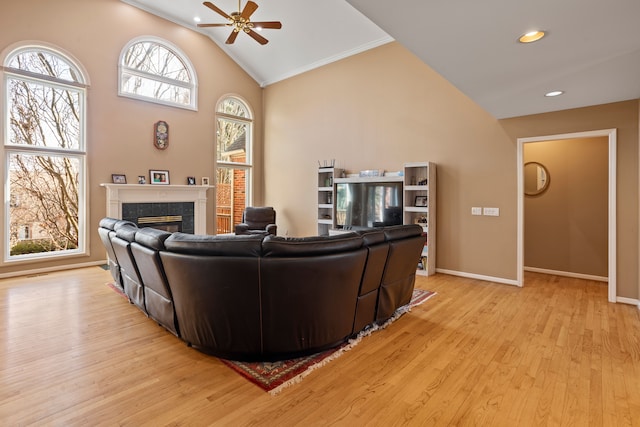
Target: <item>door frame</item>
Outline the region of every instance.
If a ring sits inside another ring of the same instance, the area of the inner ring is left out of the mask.
[[[517,138],[517,285],[522,287],[524,279],[524,144],[528,143],[558,140],[599,137],[608,137],[608,302],[616,302],[617,296],[617,255],[616,251],[617,237],[616,212],[617,208],[616,199],[617,177],[617,130],[614,128],[601,130],[523,138]]]

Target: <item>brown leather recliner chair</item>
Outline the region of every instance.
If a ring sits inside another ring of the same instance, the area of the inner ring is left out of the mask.
[[[115,234],[111,240],[116,257],[120,266],[122,284],[125,293],[130,301],[146,313],[144,297],[144,292],[143,285],[136,262],[131,251],[131,243],[135,241],[135,236],[139,228],[134,224],[126,224],[115,228]]]
[[[172,294],[181,338],[190,345],[204,352],[225,358],[240,360],[252,355],[258,359],[262,354],[260,286],[260,256],[263,236],[257,235],[233,236],[213,236],[175,233],[164,242],[167,250],[159,252]]]
[[[376,313],[378,301],[379,291],[389,251],[389,244],[386,240],[383,229],[370,229],[357,232],[362,238],[368,253],[357,300],[357,308],[354,323],[354,332],[360,331],[376,320]]]
[[[236,225],[235,230],[236,235],[256,234],[259,235],[277,235],[276,213],[273,207],[246,207],[243,213],[242,223]]]
[[[120,268],[110,239],[115,235],[115,229],[116,223],[120,220],[113,218],[102,218],[99,224],[98,232],[102,242],[105,247],[107,254],[107,263],[111,274],[114,280],[114,284],[122,289],[122,285]]]
[[[376,322],[381,323],[393,315],[396,309],[410,302],[415,283],[417,259],[424,245],[424,239],[421,226],[413,224],[385,227],[383,230],[386,241],[389,245],[389,250],[380,285],[376,315]]]
[[[112,238],[116,236],[116,231],[118,228],[126,225],[136,227],[134,223],[129,221],[106,217],[101,220],[99,224],[98,232],[107,253],[107,261],[110,272],[114,280],[114,284],[121,289],[124,289],[123,280],[121,274],[121,268],[112,244]]]
[[[135,241],[131,243],[131,252],[137,265],[139,274],[142,281],[146,313],[153,319],[175,335],[179,337],[180,335],[171,292],[169,285],[166,278],[160,257],[160,251],[165,249],[164,242],[172,233],[148,227],[139,229],[135,235]]]

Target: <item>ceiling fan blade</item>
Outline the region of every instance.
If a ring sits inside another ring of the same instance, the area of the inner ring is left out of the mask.
[[[280,29],[283,27],[282,26],[281,22],[277,21],[266,21],[264,22],[252,22],[254,28],[275,29]]]
[[[250,30],[246,33],[255,40],[262,45],[264,45],[268,43],[268,40],[260,35],[256,32],[252,30]]]
[[[225,42],[225,44],[233,44],[235,41],[239,32],[234,30],[229,36]]]
[[[221,27],[228,26],[232,25],[230,23],[220,24],[212,23],[214,24],[197,24],[197,27]]]
[[[229,20],[232,20],[232,18],[222,10],[210,2],[206,1],[202,4]]]
[[[245,6],[243,10],[242,9],[241,17],[247,20],[249,20],[250,16],[257,10],[258,6],[255,2],[251,1],[248,1]]]

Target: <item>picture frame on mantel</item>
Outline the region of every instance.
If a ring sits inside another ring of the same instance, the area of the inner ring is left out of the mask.
[[[169,177],[169,170],[149,170],[150,184],[159,185],[169,185],[170,182]]]
[[[126,175],[122,174],[112,174],[112,183],[117,184],[127,184]]]

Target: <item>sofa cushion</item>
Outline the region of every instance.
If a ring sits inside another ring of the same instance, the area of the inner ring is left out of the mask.
[[[262,250],[261,245],[264,236],[260,235],[198,235],[176,232],[164,241],[164,245],[168,251],[185,254],[198,255],[244,256],[260,256]]]
[[[170,237],[172,233],[165,231],[149,227],[145,227],[140,229],[139,229],[135,236],[135,241],[148,248],[160,251],[165,249],[164,243],[166,239]]]
[[[362,238],[354,233],[348,233],[332,236],[316,236],[295,238],[269,235],[262,241],[263,256],[267,257],[306,256],[314,255],[331,254],[358,249],[362,246],[363,242]]]

